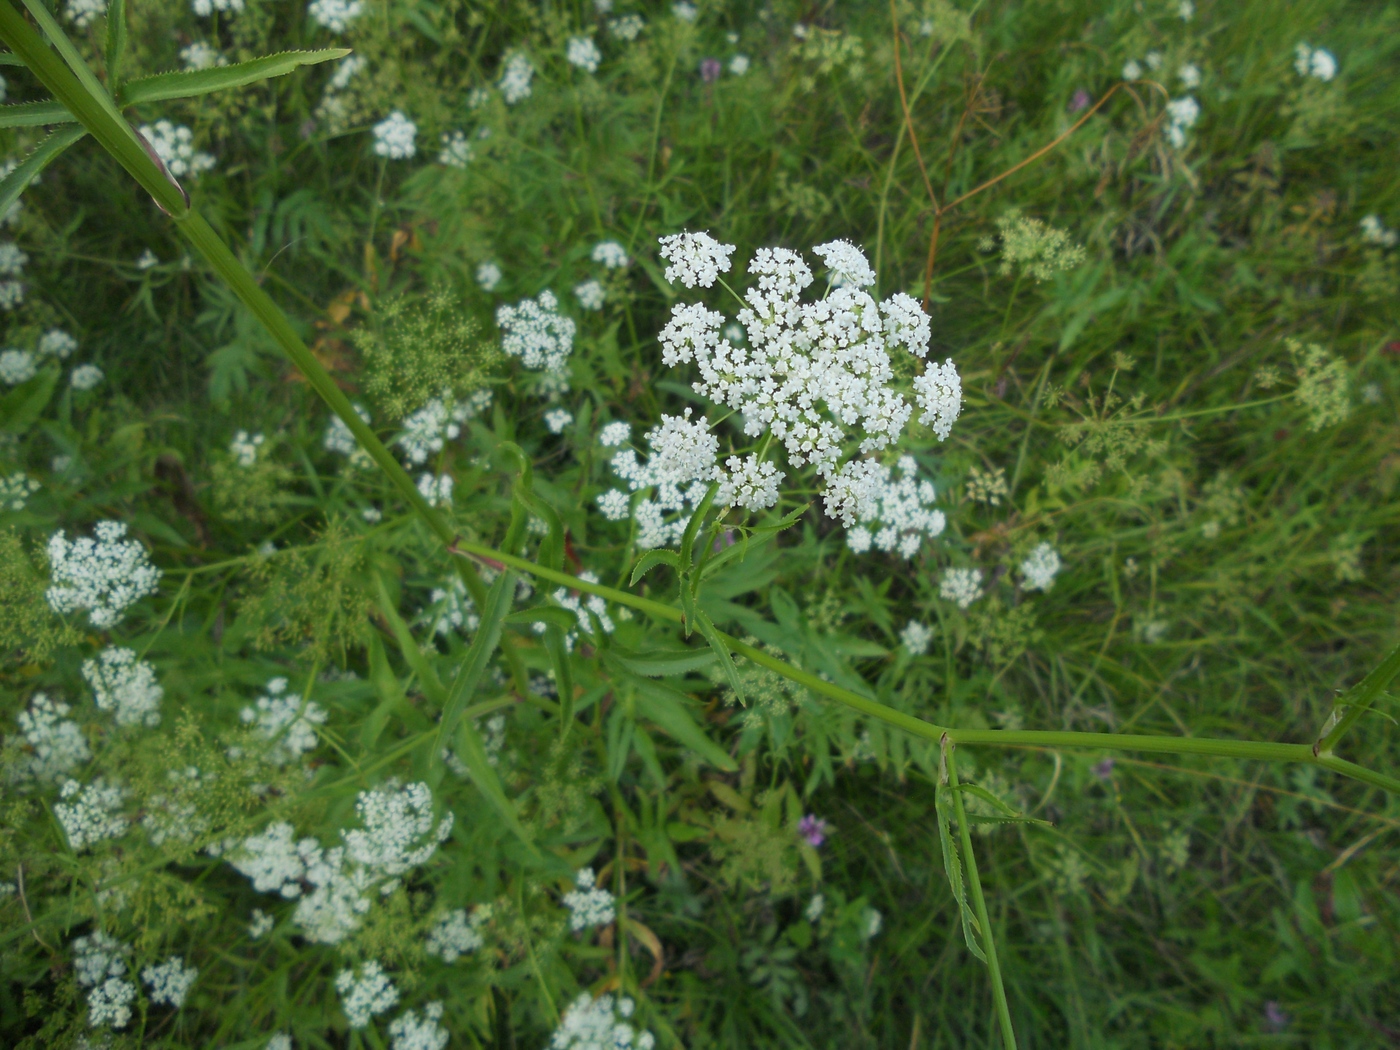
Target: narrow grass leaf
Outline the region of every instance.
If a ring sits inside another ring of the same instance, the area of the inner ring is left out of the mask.
[[[288,74],[301,67],[335,60],[350,54],[350,49],[332,48],[313,51],[290,51],[225,66],[202,70],[164,73],[136,79],[124,84],[119,93],[119,100],[123,106],[204,95],[218,91],[245,86]]]

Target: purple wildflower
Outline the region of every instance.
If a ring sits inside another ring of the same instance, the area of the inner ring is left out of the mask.
[[[1263,1027],[1267,1030],[1273,1032],[1280,1032],[1287,1028],[1290,1018],[1277,1001],[1267,1001],[1264,1007]]]
[[[705,83],[712,83],[716,81],[720,78],[722,71],[722,67],[719,60],[713,57],[709,57],[702,60],[700,64],[700,75]]]
[[[1076,89],[1068,106],[1068,112],[1072,114],[1080,112],[1089,106],[1092,100],[1090,95],[1082,86]]]
[[[1113,758],[1109,757],[1103,759],[1094,766],[1092,770],[1093,774],[1099,779],[1104,782],[1108,781],[1113,771],[1115,763]]]
[[[798,832],[806,840],[808,844],[814,847],[820,847],[825,841],[829,828],[828,822],[814,814],[807,814],[798,822]]]

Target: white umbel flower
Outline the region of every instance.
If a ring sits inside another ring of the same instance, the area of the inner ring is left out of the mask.
[[[1020,566],[1023,577],[1023,587],[1027,590],[1047,591],[1051,589],[1055,578],[1062,566],[1061,558],[1050,543],[1042,542],[1034,548]]]
[[[598,443],[605,447],[617,447],[628,441],[631,433],[631,425],[624,421],[614,421],[603,426],[598,435]]]
[[[432,455],[442,450],[448,440],[456,439],[460,434],[462,425],[477,415],[482,406],[479,399],[473,398],[459,402],[447,391],[441,397],[433,399],[405,419],[403,432],[395,438],[395,444],[403,448],[405,457],[411,464],[421,465]]]
[[[1400,239],[1400,235],[1393,229],[1387,228],[1378,216],[1374,214],[1366,214],[1359,223],[1362,239],[1369,243],[1384,247],[1394,247]]]
[[[393,1050],[444,1050],[449,1040],[449,1032],[440,1023],[444,1011],[442,1002],[436,1001],[425,1004],[421,1017],[413,1010],[407,1011],[391,1022],[389,1029]]]
[[[724,507],[740,507],[751,512],[767,509],[777,504],[779,497],[779,486],[786,475],[778,470],[769,462],[759,460],[757,455],[751,454],[746,457],[730,456],[725,462],[726,469],[716,499],[718,505]]]
[[[86,787],[71,779],[65,781],[60,791],[60,802],[54,804],[54,813],[64,831],[70,846],[76,852],[82,852],[104,840],[121,836],[129,829],[129,823],[120,810],[125,797],[123,789],[99,777]]]
[[[377,961],[372,960],[363,964],[358,970],[346,969],[340,972],[335,979],[335,986],[342,999],[342,1006],[352,1029],[361,1029],[367,1026],[373,1016],[388,1011],[398,1002],[399,994],[392,981]]]
[[[253,727],[264,738],[271,742],[264,758],[271,763],[280,766],[296,760],[317,746],[318,740],[315,726],[324,724],[328,715],[315,701],[307,700],[296,694],[287,692],[288,678],[276,677],[268,682],[265,695],[259,697],[253,705],[245,706],[239,714],[243,722]]]
[[[748,56],[743,54],[736,54],[731,59],[729,63],[728,68],[731,74],[737,76],[744,76],[749,70],[751,62]]]
[[[608,240],[600,242],[593,247],[591,254],[592,261],[599,263],[608,269],[619,269],[627,267],[630,261],[625,248],[617,241]]]
[[[462,169],[467,167],[473,156],[473,152],[464,132],[458,130],[448,133],[443,133],[440,140],[441,148],[438,158],[438,163],[444,166]]]
[[[975,568],[950,568],[944,575],[940,583],[940,597],[945,600],[954,602],[960,609],[966,609],[981,596],[982,570]]]
[[[35,356],[31,351],[18,349],[7,349],[0,353],[0,381],[12,386],[25,382],[34,377],[37,371],[37,362]]]
[[[900,641],[907,652],[913,656],[921,656],[926,654],[932,638],[932,630],[920,621],[910,620],[900,634]]]
[[[589,74],[596,73],[602,57],[601,53],[595,42],[590,37],[573,37],[568,40],[566,48],[566,59],[569,63]]]
[[[88,995],[89,1023],[91,1027],[109,1026],[113,1028],[123,1028],[130,1022],[132,1015],[131,1005],[137,995],[137,989],[131,981],[119,976],[111,976],[92,988]]]
[[[500,267],[495,262],[482,262],[475,271],[475,277],[478,284],[482,289],[488,292],[493,291],[501,281],[503,275]]]
[[[0,510],[21,511],[27,505],[29,497],[41,489],[41,484],[22,471],[5,477],[0,477]]]
[[[476,951],[484,945],[484,939],[480,929],[491,917],[492,912],[490,906],[479,906],[468,916],[466,909],[457,909],[442,917],[429,932],[425,949],[428,954],[436,956],[447,963],[452,963],[462,956]]]
[[[355,810],[366,827],[342,832],[349,858],[386,877],[396,877],[426,862],[450,833],[453,825],[453,814],[449,811],[439,820],[434,819],[432,794],[426,783],[417,782],[398,789],[389,788],[360,792]]]
[[[79,344],[68,332],[59,328],[52,328],[45,332],[38,342],[37,351],[40,357],[52,356],[60,360],[65,360],[78,348]]]
[[[318,24],[334,33],[343,33],[348,29],[349,25],[363,14],[364,7],[362,0],[314,0],[308,6],[307,10],[310,17]]]
[[[615,1002],[612,995],[604,995],[595,1000],[585,991],[572,1003],[563,1016],[548,1045],[549,1050],[652,1050],[655,1045],[654,1036],[648,1031],[637,1032],[627,1021],[635,1010],[635,1004],[630,998],[622,997]]]
[[[940,441],[945,441],[960,413],[962,396],[960,377],[952,361],[948,359],[941,365],[931,361],[923,373],[913,381],[917,406],[922,410],[919,422],[931,427]]]
[[[90,363],[85,363],[74,368],[70,375],[70,385],[77,391],[89,391],[95,389],[104,380],[104,374],[101,368]]]
[[[133,650],[119,647],[108,647],[82,665],[82,675],[94,692],[94,699],[99,709],[114,712],[114,720],[118,726],[156,726],[160,720],[159,706],[163,696],[163,689],[156,680],[154,668],[144,661],[138,660]]]
[[[523,366],[529,369],[556,373],[564,370],[573,347],[576,325],[572,319],[558,312],[558,299],[547,289],[535,299],[526,299],[515,305],[503,305],[497,309],[496,320],[503,333],[502,350],[509,355],[519,357]]]
[[[425,472],[419,476],[417,483],[417,489],[430,506],[436,508],[441,507],[448,508],[452,507],[452,493],[455,482],[453,477],[447,474],[437,475]]]
[[[876,276],[863,252],[848,241],[837,240],[813,247],[812,251],[825,262],[835,284],[862,287],[873,285],[876,280]]]
[[[19,768],[21,773],[43,782],[54,781],[91,759],[90,749],[79,725],[68,717],[71,708],[66,703],[52,699],[45,693],[37,691],[31,699],[29,708],[18,715],[17,720],[21,733],[32,752]]]
[[[730,270],[730,257],[736,247],[717,242],[706,233],[683,233],[660,238],[661,257],[669,263],[664,273],[665,280],[672,283],[680,282],[688,288],[699,286],[705,288],[712,287],[719,274]]]
[[[645,23],[641,16],[634,13],[628,13],[608,21],[608,33],[619,40],[630,42],[635,40],[645,26]]]
[[[264,435],[260,433],[250,435],[247,431],[239,430],[229,445],[229,451],[238,465],[245,468],[252,467],[256,461],[259,449],[265,441]]]
[[[143,125],[140,129],[140,134],[150,145],[170,173],[177,178],[188,176],[194,178],[214,167],[217,161],[212,154],[195,150],[193,142],[193,133],[190,128],[162,119],[151,125]]]
[[[1200,106],[1192,96],[1185,97],[1167,102],[1166,109],[1169,119],[1169,123],[1167,131],[1168,139],[1175,148],[1181,148],[1185,143],[1186,131],[1194,126],[1199,116]]]
[[[1310,77],[1326,82],[1334,78],[1338,69],[1336,58],[1330,51],[1320,48],[1313,48],[1305,42],[1297,45],[1295,49],[1295,69],[1300,76]]]
[[[399,110],[393,110],[385,119],[375,125],[373,129],[374,141],[373,152],[380,157],[396,160],[410,159],[415,155],[417,126]]]
[[[163,963],[145,967],[141,973],[142,980],[148,986],[151,1002],[158,1004],[164,1003],[178,1009],[183,1003],[198,974],[197,968],[186,966],[181,956],[172,956]]]
[[[127,972],[125,957],[130,949],[101,931],[96,931],[90,935],[77,938],[73,943],[75,977],[81,986],[89,988],[95,987],[110,977],[123,977]]]
[[[258,908],[253,908],[247,929],[250,938],[254,940],[260,940],[273,930],[276,921],[274,917]]]
[[[887,553],[897,550],[906,559],[915,556],[925,537],[934,538],[941,534],[946,524],[944,513],[932,508],[937,493],[930,481],[917,481],[917,463],[907,455],[897,462],[898,478],[887,465],[868,460],[856,460],[845,465],[833,478],[825,494],[827,516],[840,519],[849,530],[848,546],[857,553],[866,553],[872,546]]]
[[[630,513],[630,500],[626,494],[618,490],[608,490],[597,497],[597,503],[602,514],[608,521],[618,521],[626,519]]]
[[[192,9],[197,16],[207,17],[216,12],[232,14],[242,13],[244,6],[244,0],[192,0]]]
[[[12,241],[0,242],[0,275],[11,277],[21,277],[29,259],[28,255]]]
[[[531,82],[533,77],[534,68],[528,57],[524,53],[516,51],[510,54],[505,60],[499,85],[503,101],[508,105],[513,105],[530,96],[532,92]]]
[[[227,59],[220,54],[218,50],[206,42],[202,41],[196,41],[181,49],[179,53],[185,71],[201,71],[227,65]]]
[[[1197,88],[1201,81],[1201,74],[1199,69],[1195,64],[1187,63],[1180,67],[1177,75],[1183,86],[1189,90]]]
[[[328,451],[349,457],[351,466],[366,466],[371,462],[368,455],[360,446],[353,433],[339,416],[331,415],[323,441],[323,445]],[[355,403],[352,407],[361,420],[368,426],[372,421],[369,412],[361,405]]]
[[[1133,59],[1129,59],[1124,65],[1122,69],[1122,79],[1126,81],[1135,81],[1141,78],[1143,71],[1141,66],[1137,60]]]
[[[605,302],[606,297],[605,290],[601,282],[595,279],[591,279],[575,286],[573,290],[581,308],[587,311],[594,311],[601,310]]]
[[[566,427],[573,422],[573,414],[567,410],[562,408],[554,408],[544,413],[544,421],[551,434],[561,434]]]
[[[53,584],[46,592],[46,599],[53,610],[63,615],[85,608],[94,627],[105,629],[120,623],[126,609],[140,599],[156,591],[162,571],[150,564],[146,549],[138,542],[124,539],[128,528],[123,522],[105,521],[95,525],[95,538],[81,537],[70,543],[62,530],[49,539],[47,549]]]
[[[610,892],[596,885],[596,876],[591,868],[585,868],[576,873],[575,884],[577,888],[564,896],[563,902],[570,912],[570,929],[576,932],[612,923],[616,917],[615,898]]]
[[[107,5],[100,0],[68,0],[65,6],[65,14],[77,29],[86,29],[104,13]]]

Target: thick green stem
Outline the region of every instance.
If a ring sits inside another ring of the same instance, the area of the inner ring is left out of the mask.
[[[387,448],[357,414],[349,400],[300,338],[290,321],[202,216],[190,206],[182,188],[165,172],[94,80],[91,88],[83,84],[9,0],[0,0],[0,38],[88,131],[154,199],[246,307],[261,322],[314,389],[324,399],[427,527],[454,553],[474,555],[678,623],[683,617],[679,608],[587,581],[485,546],[461,541],[448,519],[429,504]],[[895,710],[868,697],[825,681],[720,631],[718,636],[730,650],[867,716],[935,742],[946,736],[952,743],[1055,748],[1086,748],[1215,756],[1308,763],[1400,795],[1400,780],[1300,745],[1193,738],[1062,732],[962,730],[939,726]],[[486,607],[486,590],[467,558],[456,558],[459,573],[478,607]],[[61,28],[45,23],[49,32],[60,40]],[[1335,739],[1345,727],[1341,725],[1328,738]]]
[[[964,861],[975,914],[981,929],[981,941],[991,979],[995,1011],[1006,1050],[1016,1050],[1016,1043],[990,920],[980,879],[962,793],[959,788],[950,736],[944,740],[946,769],[958,823]]]

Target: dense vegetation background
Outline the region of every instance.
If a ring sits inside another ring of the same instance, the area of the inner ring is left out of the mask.
[[[737,271],[757,247],[853,240],[879,270],[878,292],[927,297],[935,358],[952,357],[963,377],[964,412],[946,443],[916,424],[900,444],[936,486],[948,529],[911,559],[855,552],[819,508],[712,579],[702,600],[718,624],[903,711],[952,726],[1127,731],[1312,742],[1341,690],[1370,670],[1397,638],[1400,442],[1396,152],[1400,11],[1381,3],[984,2],[614,4],[374,0],[335,34],[295,3],[249,0],[233,9],[143,0],[131,5],[127,76],[180,68],[200,41],[233,62],[288,48],[349,46],[355,55],[239,91],[132,108],[132,124],[181,124],[214,163],[184,184],[387,440],[429,396],[493,394],[421,468],[453,477],[452,514],[464,537],[497,543],[508,529],[519,466],[500,446],[514,440],[533,459],[534,491],[567,526],[566,566],[625,588],[637,549],[593,503],[613,482],[597,432],[611,420],[641,431],[696,400],[686,368],[664,368],[655,339],[680,291],[663,280],[655,239],[688,228],[737,246]],[[5,346],[33,352],[54,327],[78,342],[39,413],[7,400],[0,475],[39,482],[5,494],[0,598],[6,781],[0,801],[0,1041],[9,1046],[263,1047],[278,1032],[299,1046],[389,1046],[389,1014],[351,1031],[334,975],[373,959],[394,976],[403,1008],[440,1001],[453,1046],[543,1047],[580,989],[631,995],[634,1024],[665,1047],[964,1047],[996,1043],[985,968],[968,953],[943,868],[933,811],[938,752],[746,666],[747,710],[713,667],[684,668],[648,693],[606,654],[682,643],[679,632],[609,607],[616,631],[574,643],[577,728],[560,734],[556,664],[528,622],[507,624],[498,668],[471,703],[518,825],[427,748],[439,693],[471,642],[475,615],[451,584],[449,558],[375,473],[325,446],[328,413],[257,325],[118,166],[85,140],[47,170],[13,215]],[[1400,1045],[1400,802],[1304,766],[963,747],[960,775],[1048,825],[979,825],[976,842],[1020,1044],[1069,1048]],[[284,820],[328,848],[356,823],[356,794],[427,778],[452,835],[337,944],[311,944],[291,919],[293,902],[261,892],[211,848]],[[88,534],[97,520],[122,520],[164,572],[159,591],[108,632],[42,604],[48,536]],[[69,704],[93,757],[72,776],[124,784],[131,830],[76,851],[53,814],[59,787],[29,773],[36,751],[20,720],[39,692]],[[126,945],[132,975],[175,953],[200,972],[178,1011],[141,991],[124,1029],[93,1028],[72,944],[99,931]],[[577,324],[568,392],[542,397],[537,376],[500,353],[495,311],[550,289]],[[159,726],[114,724],[81,670],[106,645],[128,646],[154,667],[164,692]],[[252,768],[256,732],[240,714],[281,677],[326,714],[298,761]],[[559,900],[588,865],[618,900],[617,922],[575,933]],[[1347,758],[1393,771],[1400,747],[1389,696],[1343,745]],[[424,946],[444,914],[491,905],[477,948],[451,964]],[[1131,60],[1138,75],[1044,157],[942,214],[930,272],[931,190],[943,206],[1058,139],[1123,78]],[[1044,594],[1017,587],[1020,563],[1039,542],[1053,543],[1065,566]],[[397,109],[417,127],[413,158],[377,155],[372,128]],[[106,18],[78,5],[63,22],[100,69]],[[947,568],[981,568],[985,594],[965,609],[939,595]],[[508,103],[500,88],[513,54],[530,61],[529,95]],[[1336,56],[1331,78],[1295,66],[1300,43]],[[24,69],[4,68],[10,102],[44,97]],[[597,42],[595,72],[565,58],[576,36]],[[900,635],[912,619],[933,632],[922,655]],[[0,131],[18,159],[42,129]],[[162,804],[189,835],[151,834]],[[594,259],[604,240],[626,249],[623,268]],[[98,365],[99,385],[69,382],[77,364]],[[909,122],[894,75],[895,17]],[[255,907],[276,918],[272,932],[249,932]],[[637,587],[669,601],[664,571]],[[774,520],[812,498],[790,489]]]

